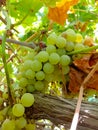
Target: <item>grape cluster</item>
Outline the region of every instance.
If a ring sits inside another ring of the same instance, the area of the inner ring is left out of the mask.
[[[19,83],[13,84],[12,89],[12,95],[14,95],[16,99],[14,105],[9,109],[8,107],[8,110],[5,110],[6,108],[4,110],[0,111],[0,121],[3,122],[2,125],[2,130],[7,130],[5,129],[14,130],[20,130],[24,128],[27,130],[35,130],[35,124],[30,122],[28,123],[24,115],[25,115],[25,108],[30,107],[34,104],[34,99],[33,92],[36,91],[45,92],[48,90],[49,92],[49,87],[53,86],[53,83],[56,83],[56,85],[58,85],[57,83],[59,83],[66,84],[65,82],[69,79],[65,77],[67,77],[70,70],[70,65],[72,61],[72,56],[71,58],[68,54],[67,56],[67,52],[70,52],[81,49],[81,48],[85,48],[87,45],[84,44],[83,38],[81,34],[79,33],[75,33],[75,31],[71,29],[69,29],[59,35],[53,32],[47,37],[46,47],[41,49],[38,53],[34,50],[30,51],[23,59],[23,63],[21,65],[19,69],[19,73],[17,75],[17,82]],[[5,121],[4,118],[5,117],[4,115],[5,111],[8,111],[8,115],[12,118],[5,118]],[[2,99],[0,99],[0,104],[2,104]]]
[[[83,44],[83,38],[81,34],[79,33],[75,33],[75,31],[71,29],[69,29],[67,30],[59,35],[58,35],[55,33],[54,32],[50,34],[47,38],[46,47],[42,49],[37,53],[37,52],[33,50],[24,57],[24,62],[20,67],[18,75],[19,85],[19,87],[25,91],[26,92],[31,93],[35,91],[45,91],[50,82],[65,82],[62,77],[66,77],[68,74],[70,70],[70,65],[72,61],[72,56],[71,58],[68,54],[67,56],[67,52],[70,52],[85,48],[87,46]]]

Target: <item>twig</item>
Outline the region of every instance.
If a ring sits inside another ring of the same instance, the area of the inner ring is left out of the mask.
[[[12,54],[8,60],[7,59],[6,64],[10,62],[14,57],[16,57],[17,54]],[[4,64],[0,69],[0,71],[4,68]]]
[[[79,53],[83,54],[81,53],[87,53],[85,52],[89,53],[88,52],[93,50],[98,49],[98,45],[97,45],[90,47],[79,50],[66,53],[68,55],[81,54]]]
[[[18,45],[25,46],[33,49],[37,46],[32,42],[28,43],[29,42],[23,42],[12,39],[6,38],[6,42],[11,43],[13,43]],[[2,42],[2,37],[0,35],[0,39]]]
[[[84,86],[89,80],[93,75],[98,68],[98,62],[97,62],[94,67],[90,72],[86,78],[84,80],[80,88],[79,96],[76,108],[72,122],[72,124],[70,130],[76,130],[78,122],[79,114],[82,100],[83,94]]]
[[[6,36],[6,32],[5,32],[2,39],[2,58],[4,66],[6,78],[7,82],[8,92],[10,104],[12,104],[12,100],[13,102],[10,89],[11,84],[10,83],[10,79],[7,66],[6,59],[5,46]]]

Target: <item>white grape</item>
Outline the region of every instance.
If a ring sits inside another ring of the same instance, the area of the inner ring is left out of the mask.
[[[21,129],[25,127],[27,124],[27,122],[25,118],[23,117],[18,118],[15,122],[16,126]]]
[[[54,52],[56,52],[56,47],[53,45],[47,45],[46,50],[49,54],[50,54]]]
[[[56,46],[59,48],[65,48],[66,46],[66,39],[60,36],[59,35],[57,39]]]
[[[33,71],[40,71],[42,68],[42,63],[39,61],[35,59],[33,62],[33,64],[31,68]]]
[[[39,80],[43,80],[45,77],[45,73],[42,71],[38,71],[36,74],[36,79]]]
[[[24,93],[26,94],[23,94],[21,98],[21,102],[24,107],[29,107],[33,105],[34,103],[34,98],[33,94],[29,93]]]
[[[60,64],[63,66],[69,65],[71,61],[70,57],[67,55],[62,55],[60,58]]]
[[[26,125],[26,130],[36,130],[36,126],[37,125],[33,124],[30,123]]]
[[[44,62],[48,61],[49,57],[49,56],[48,52],[44,51],[40,51],[36,57],[40,62]]]
[[[19,103],[18,104],[14,104],[13,109],[12,107],[12,112],[14,116],[18,117],[23,116],[23,115],[25,111],[25,109],[23,105]]]
[[[45,73],[49,74],[53,73],[54,69],[54,65],[53,65],[48,62],[44,64],[43,69]]]
[[[57,35],[55,33],[51,33],[47,38],[47,44],[50,44],[55,45],[55,44],[57,41]]]
[[[34,86],[36,90],[41,91],[44,89],[44,82],[40,81],[38,81],[34,84],[36,85]]]
[[[5,120],[2,125],[2,130],[14,130],[15,128],[15,121],[14,120],[6,119]]]
[[[49,62],[54,65],[58,64],[60,60],[60,56],[56,53],[51,53],[49,57]]]
[[[30,70],[32,69],[27,69],[29,70],[25,71],[25,77],[29,79],[34,79],[35,75],[35,71]]]

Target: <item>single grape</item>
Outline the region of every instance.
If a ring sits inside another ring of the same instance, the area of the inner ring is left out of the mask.
[[[34,84],[36,85],[34,86],[36,90],[40,91],[44,89],[44,82],[40,81],[38,81]]]
[[[17,128],[21,128],[20,129],[24,128],[27,124],[27,122],[25,118],[23,117],[19,117],[21,118],[16,119],[15,123]]]
[[[66,46],[66,39],[60,36],[58,36],[57,39],[56,46],[59,48],[65,48]]]
[[[82,35],[80,33],[76,33],[76,38],[75,42],[78,43],[82,43],[83,39]]]
[[[36,53],[33,49],[32,52],[31,52],[24,57],[23,59],[24,61],[31,60],[31,61],[35,59],[34,58],[36,54]]]
[[[64,48],[59,48],[58,47],[57,52],[59,55],[60,56],[64,55],[66,52]]]
[[[62,55],[60,58],[60,63],[62,66],[66,66],[70,64],[71,60],[69,56],[67,55]]]
[[[85,48],[86,47],[82,44],[76,44],[74,48],[75,52],[77,50],[81,50]]]
[[[34,79],[35,75],[35,72],[30,69],[29,68],[26,72],[25,70],[25,77],[29,79]]]
[[[67,65],[68,66],[63,66],[62,69],[63,74],[65,75],[69,73],[70,69],[71,68]]]
[[[34,98],[33,94],[29,93],[24,93],[21,98],[21,102],[24,107],[29,107],[33,105],[34,103]]]
[[[32,60],[26,60],[22,66],[21,69],[23,70],[27,70],[31,68],[32,68],[33,62]],[[21,71],[21,70],[20,69],[20,71]]]
[[[36,74],[36,79],[39,80],[43,80],[45,77],[45,73],[42,71],[38,71]]]
[[[5,120],[2,125],[2,130],[14,130],[15,128],[15,121],[14,120],[6,119]]]
[[[33,79],[28,79],[28,85],[32,85],[35,84],[36,80],[35,78]]]
[[[57,41],[57,35],[55,33],[51,33],[47,38],[47,44],[50,44],[55,45],[55,44]]]
[[[50,54],[54,52],[56,52],[56,47],[53,45],[47,45],[46,50],[49,54]]]
[[[7,92],[3,92],[3,96],[2,94],[3,99],[8,99],[8,95],[9,96]]]
[[[30,68],[34,71],[40,71],[42,68],[42,63],[39,61],[35,59],[33,62],[32,68]]]
[[[73,51],[74,50],[74,46],[75,46],[73,42],[67,42],[66,47],[66,51]]]
[[[44,51],[40,51],[37,56],[37,58],[40,62],[44,62],[48,61],[49,57],[49,56],[48,52]]]
[[[45,80],[48,82],[52,82],[54,77],[54,76],[53,72],[52,74],[46,74],[45,76]]]
[[[18,117],[23,116],[23,115],[25,111],[25,109],[23,105],[19,103],[18,104],[14,104],[13,109],[12,107],[12,112],[14,116]]]
[[[27,92],[31,93],[35,91],[35,89],[34,85],[28,85],[27,88]]]
[[[26,87],[28,83],[28,80],[27,79],[23,77],[23,79],[22,77],[19,81],[19,86],[22,87]]]
[[[26,130],[36,130],[36,126],[37,125],[33,124],[30,123],[26,125]]]
[[[49,57],[49,62],[54,65],[58,64],[60,60],[60,56],[56,53],[51,53]]]
[[[44,64],[43,69],[46,74],[49,74],[53,73],[54,69],[54,65],[53,65],[48,62]]]
[[[66,30],[65,34],[66,32],[66,38],[68,41],[75,42],[76,38],[76,34],[74,30],[70,29]]]

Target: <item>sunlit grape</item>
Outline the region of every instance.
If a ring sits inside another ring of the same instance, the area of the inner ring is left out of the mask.
[[[25,111],[25,109],[23,105],[18,103],[19,104],[14,104],[13,109],[12,107],[12,112],[14,116],[18,117],[23,116],[23,115]]]
[[[48,52],[44,51],[40,51],[37,56],[37,58],[40,62],[44,62],[48,61],[49,57],[49,56]]]
[[[56,52],[56,47],[53,45],[47,45],[46,50],[49,54],[50,54],[54,52]]]
[[[54,65],[53,65],[48,62],[44,64],[43,69],[45,73],[50,74],[54,71]]]
[[[15,122],[15,123],[17,127],[22,129],[23,128],[27,125],[27,122],[25,118],[23,117],[18,118]]]
[[[21,98],[21,102],[24,107],[28,107],[32,106],[34,102],[34,98],[33,94],[29,93],[24,93],[26,94],[23,94]]]
[[[2,126],[2,130],[14,130],[15,128],[15,121],[13,120],[7,119],[3,122]]]
[[[34,79],[35,75],[35,72],[30,69],[29,68],[26,72],[25,70],[25,77],[29,79]]]
[[[26,78],[22,77],[19,81],[19,86],[22,87],[26,87],[28,83],[28,80]]]
[[[50,44],[55,45],[55,44],[57,41],[57,35],[55,33],[51,33],[47,38],[47,44]]]
[[[56,53],[51,53],[49,57],[49,62],[54,65],[58,64],[60,60],[60,56]]]
[[[44,87],[44,82],[40,81],[36,81],[35,86],[34,86],[36,90],[40,91],[44,89],[45,85]]]
[[[56,46],[59,48],[65,48],[66,46],[66,39],[60,36],[59,35],[57,39]]]
[[[62,55],[60,58],[60,64],[63,66],[69,65],[71,61],[70,57],[67,55]]]
[[[80,33],[76,33],[76,38],[75,42],[78,43],[82,43],[83,39],[82,35]]]
[[[39,80],[43,80],[45,77],[45,73],[42,71],[38,71],[36,74],[36,79]]]
[[[40,71],[42,68],[42,63],[39,61],[35,59],[36,60],[32,61],[33,63],[31,69],[34,71]]]

